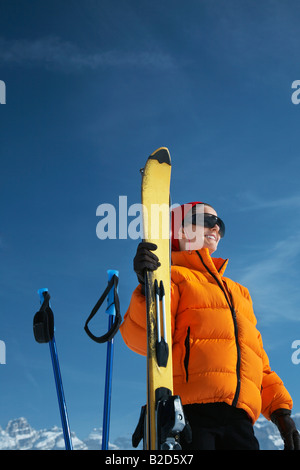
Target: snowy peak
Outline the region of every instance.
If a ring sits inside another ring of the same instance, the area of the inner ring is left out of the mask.
[[[36,430],[32,428],[24,417],[23,417],[9,421],[5,429],[0,428],[0,450],[65,450],[65,443],[62,429],[56,426],[49,429]],[[102,430],[95,428],[84,441],[80,440],[75,433],[71,432],[71,437],[74,450],[100,450],[102,443]],[[123,449],[131,449],[131,439],[123,438]],[[121,448],[118,446],[110,443],[108,447],[112,450],[117,450]]]
[[[34,430],[24,417],[9,421],[5,429],[5,430],[0,429],[0,450],[65,450],[65,444],[62,430],[56,426],[48,430]],[[74,449],[79,450],[83,450],[87,449],[86,444],[78,439],[74,433],[72,433],[72,440]]]
[[[31,427],[24,417],[9,421],[5,429],[0,428],[0,450],[65,450],[65,445],[62,428],[55,426],[50,429],[36,430]],[[283,449],[283,443],[279,433],[275,425],[271,422],[260,416],[254,427],[255,434],[259,442],[261,450],[278,450]],[[77,438],[73,431],[71,435],[74,450],[100,450],[102,441],[102,429],[93,429],[87,438],[83,441]],[[114,444],[110,443],[109,448],[113,450],[132,450],[131,441],[131,437],[121,437],[115,439]],[[292,416],[295,422],[297,429],[300,430],[300,414],[296,414]]]
[[[22,435],[27,436],[28,434],[30,435],[33,431],[32,429],[25,418],[20,418],[18,419],[9,421],[6,428],[6,432],[12,437],[20,436]]]
[[[95,427],[89,435],[88,438],[84,440],[85,445],[86,445],[88,450],[100,450],[102,445],[102,430]],[[117,450],[121,448],[113,444],[109,443],[109,449],[112,450]]]
[[[3,437],[4,437],[6,433],[10,440],[14,442],[14,447],[18,449],[27,449],[31,448],[32,442],[36,440],[38,436],[36,431],[32,429],[25,418],[20,418],[18,419],[9,421],[5,430]]]

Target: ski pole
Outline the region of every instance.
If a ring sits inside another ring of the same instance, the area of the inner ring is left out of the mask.
[[[114,342],[114,338],[111,338],[107,344],[106,370],[105,387],[104,403],[103,422],[103,429],[102,446],[102,450],[108,450],[108,446],[110,425],[111,396],[112,390],[112,376],[113,364]],[[116,311],[114,300],[114,292],[112,288],[108,294],[107,300],[108,304],[106,312],[109,316],[108,323],[108,329],[110,330],[113,324],[115,319]],[[119,276],[118,271],[112,270],[107,270],[109,282],[114,275]]]
[[[61,419],[66,450],[73,450],[66,403],[63,388],[62,380],[59,363],[56,343],[54,333],[54,316],[49,303],[50,297],[47,287],[38,290],[41,306],[40,310],[35,314],[33,325],[34,334],[35,338],[38,343],[49,343],[50,352],[53,369],[58,400]]]
[[[108,270],[108,285],[93,309],[86,322],[84,328],[89,337],[96,342],[101,343],[107,342],[106,370],[105,383],[104,405],[103,422],[102,450],[107,450],[108,448],[110,425],[111,393],[112,395],[112,371],[113,367],[114,337],[118,330],[122,319],[120,312],[120,307],[118,293],[119,272],[116,270]],[[88,324],[100,308],[106,298],[107,298],[107,305],[106,312],[109,316],[108,323],[108,329],[107,333],[99,337],[95,336],[88,328]]]

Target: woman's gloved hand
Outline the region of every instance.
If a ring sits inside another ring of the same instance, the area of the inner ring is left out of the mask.
[[[291,417],[291,411],[286,409],[279,409],[272,413],[271,418],[272,422],[276,425],[279,431],[284,442],[284,450],[300,450],[300,437],[296,427],[295,423]]]
[[[136,254],[133,263],[134,270],[137,275],[138,280],[140,284],[144,285],[144,276],[145,270],[153,271],[157,269],[161,265],[158,258],[152,251],[154,251],[157,249],[157,245],[152,243],[146,242],[141,242],[138,246]]]

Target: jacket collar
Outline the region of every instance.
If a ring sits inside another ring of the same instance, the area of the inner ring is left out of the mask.
[[[215,274],[223,275],[228,263],[228,259],[225,260],[221,258],[213,258],[211,257],[207,248],[203,248],[199,250],[189,251],[176,251],[172,252],[172,265],[182,266],[202,272],[206,272],[205,264],[209,270]],[[202,263],[201,258],[203,259],[204,263]]]

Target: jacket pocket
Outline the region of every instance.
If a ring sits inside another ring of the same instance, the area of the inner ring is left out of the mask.
[[[188,327],[187,332],[187,334],[185,340],[185,350],[184,365],[186,377],[186,382],[188,382],[189,374],[188,370],[190,353],[190,327]]]

